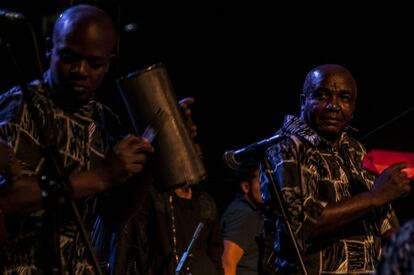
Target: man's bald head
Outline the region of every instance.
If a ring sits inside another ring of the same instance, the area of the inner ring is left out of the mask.
[[[316,67],[309,71],[305,79],[303,87],[303,94],[306,95],[311,91],[315,89],[316,85],[322,80],[330,77],[336,75],[340,75],[344,78],[348,80],[353,86],[355,91],[357,90],[357,86],[355,81],[352,75],[345,67],[335,64],[325,64]]]
[[[64,11],[58,18],[54,26],[53,33],[53,42],[57,41],[64,35],[75,32],[78,28],[82,28],[89,27],[94,28],[97,35],[102,31],[104,31],[107,37],[109,42],[112,40],[113,47],[115,46],[116,36],[116,31],[113,22],[111,18],[106,12],[99,8],[94,6],[85,4],[81,4],[69,8]]]
[[[347,127],[352,119],[355,108],[356,97],[357,93],[355,80],[349,71],[340,65],[332,64],[325,64],[317,67],[311,70],[307,75],[304,82],[303,92],[301,96],[301,118],[307,125],[318,133],[322,137],[333,142],[337,142],[343,132]]]
[[[50,72],[53,89],[59,91],[61,96],[59,97],[63,103],[69,106],[68,108],[77,107],[84,105],[90,100],[96,90],[102,82],[106,73],[109,69],[111,60],[116,43],[116,32],[111,17],[101,9],[90,5],[76,5],[64,11],[57,20],[54,28],[52,41],[48,44],[49,49],[48,54],[50,57]]]

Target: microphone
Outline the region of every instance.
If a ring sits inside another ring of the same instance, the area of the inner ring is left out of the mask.
[[[23,14],[16,12],[9,11],[4,9],[0,9],[0,18],[5,18],[5,19],[10,21],[19,23],[26,20],[26,18]]]
[[[281,141],[285,136],[277,134],[274,136],[246,146],[246,147],[236,150],[230,150],[225,152],[223,156],[224,161],[229,168],[235,170],[240,166],[242,160],[246,157],[256,155],[259,153],[263,153],[266,148]]]

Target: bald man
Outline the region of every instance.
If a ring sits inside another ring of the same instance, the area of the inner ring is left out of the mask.
[[[307,74],[300,99],[301,105],[299,117],[287,115],[279,132],[286,137],[279,143],[269,148],[266,153],[286,202],[293,231],[309,274],[370,274],[374,272],[374,267],[381,248],[381,238],[389,236],[398,226],[398,222],[389,203],[410,191],[409,181],[405,172],[400,171],[408,165],[403,162],[392,166],[386,170],[377,178],[361,168],[361,163],[365,150],[361,143],[350,136],[351,129],[349,125],[353,117],[357,94],[357,85],[351,73],[342,66],[334,64],[317,66]],[[283,224],[279,219],[272,222],[277,227],[272,229],[275,234],[276,270],[282,274],[293,274],[298,272],[298,265]],[[262,171],[261,185],[265,204],[272,200],[269,192],[271,187]]]
[[[20,87],[15,87],[0,96],[0,141],[11,148],[1,158],[7,158],[10,163],[1,172],[5,181],[0,190],[0,218],[5,219],[7,230],[6,238],[0,244],[0,274],[40,274],[41,269],[47,270],[50,260],[48,250],[39,236],[43,225],[49,221],[42,221],[42,191],[39,187],[39,177],[46,174],[50,175],[54,168],[46,161],[39,136],[39,132],[43,132],[57,150],[72,184],[73,190],[73,197],[77,202],[86,227],[90,230],[98,214],[109,208],[116,213],[111,216],[120,219],[127,212],[120,210],[129,197],[124,197],[121,203],[103,204],[110,207],[98,207],[103,200],[98,194],[109,189],[116,191],[130,185],[140,186],[140,182],[126,182],[133,176],[142,172],[146,159],[146,153],[152,152],[153,148],[145,139],[132,135],[121,136],[118,118],[106,107],[92,98],[108,71],[116,40],[116,34],[111,18],[103,11],[91,5],[76,5],[64,11],[56,21],[52,38],[48,40],[48,48],[47,55],[50,60],[50,67],[44,74],[44,78],[32,82],[26,86],[33,98],[34,110],[40,117],[40,128],[36,125]],[[61,202],[62,207],[59,224],[59,235],[62,271],[72,274],[95,274],[69,208]],[[106,192],[105,198],[112,197]]]

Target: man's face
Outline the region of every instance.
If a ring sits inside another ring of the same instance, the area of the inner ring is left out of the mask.
[[[114,43],[114,36],[106,33],[96,24],[91,25],[62,27],[58,35],[55,35],[53,39],[53,46],[51,50],[51,65],[50,65],[53,84],[58,91],[62,93],[63,97],[69,104],[82,105],[88,102],[91,98],[96,90],[103,80],[106,72],[108,71]]]
[[[301,96],[301,101],[302,119],[321,136],[329,140],[334,141],[339,138],[344,128],[348,126],[352,118],[355,107],[356,91],[355,83],[350,75],[342,72],[338,72],[333,74],[323,75],[319,71],[315,71],[310,90]]]
[[[251,201],[257,205],[261,205],[262,203],[262,199],[260,189],[260,182],[259,171],[256,171],[255,176],[253,179],[252,178],[249,185],[250,187],[249,194],[248,194]]]

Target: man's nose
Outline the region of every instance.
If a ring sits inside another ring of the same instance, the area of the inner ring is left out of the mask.
[[[339,110],[340,107],[339,106],[338,97],[334,96],[332,96],[327,103],[326,108],[330,110]]]
[[[87,76],[88,72],[88,65],[86,60],[80,60],[76,62],[75,62],[72,67],[72,72],[83,76]]]

